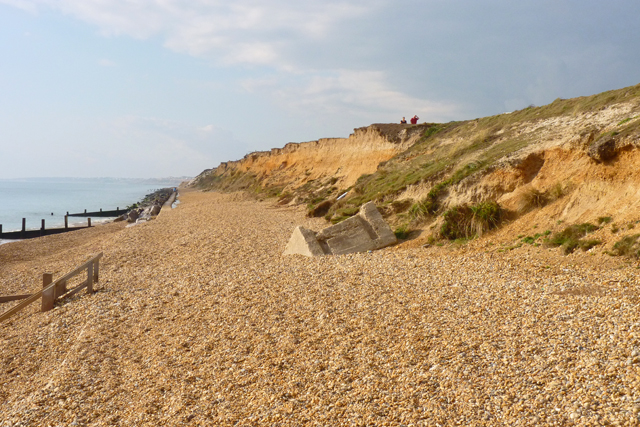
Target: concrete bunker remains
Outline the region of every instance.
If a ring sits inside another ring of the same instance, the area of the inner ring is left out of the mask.
[[[338,224],[328,227],[317,233],[301,226],[296,227],[284,251],[284,255],[299,254],[311,257],[325,255],[336,255],[380,249],[397,242],[396,236],[382,217],[373,202],[368,202],[362,206],[356,215]]]

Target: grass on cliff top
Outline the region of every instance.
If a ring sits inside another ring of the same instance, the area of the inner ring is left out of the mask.
[[[523,123],[563,116],[574,116],[581,113],[598,110],[610,105],[640,98],[640,84],[632,87],[606,92],[597,95],[567,99],[556,99],[553,103],[540,107],[531,106],[508,114],[503,114],[461,122],[452,122],[444,124],[434,124],[427,129],[420,140],[405,152],[382,164],[375,173],[361,177],[354,187],[353,195],[339,205],[333,207],[329,213],[341,218],[346,217],[345,213],[362,204],[372,200],[379,204],[391,201],[409,186],[422,183],[438,188],[438,194],[427,199],[418,201],[410,213],[416,218],[424,217],[425,213],[433,214],[439,211],[437,200],[446,195],[446,188],[473,174],[482,172],[502,159],[534,142],[516,131]],[[620,134],[636,132],[640,124],[640,120],[630,120],[619,123],[627,127],[620,129]]]

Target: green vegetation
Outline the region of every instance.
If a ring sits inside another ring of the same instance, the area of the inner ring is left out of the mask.
[[[532,188],[527,191],[523,194],[523,201],[521,209],[522,212],[526,212],[534,209],[541,208],[563,197],[570,189],[570,185],[563,186],[561,183],[557,183],[545,192]]]
[[[531,244],[535,246],[539,246],[538,240],[542,237],[548,236],[552,233],[551,230],[547,230],[543,233],[537,233],[532,236],[527,236],[521,235],[517,237],[522,240],[520,241],[523,243]]]
[[[436,201],[429,197],[428,197],[412,205],[409,210],[409,214],[412,220],[421,220],[436,212],[437,210],[437,205]]]
[[[492,201],[488,201],[471,206],[464,205],[451,208],[443,214],[444,222],[441,227],[440,232],[442,236],[450,240],[454,240],[462,238],[466,239],[481,235],[485,232],[498,226],[502,217],[503,211],[497,203]]]
[[[399,239],[406,239],[409,235],[409,230],[408,225],[402,225],[398,227],[397,227],[395,231],[394,232],[395,236]]]
[[[544,244],[549,247],[562,247],[563,253],[566,255],[574,252],[577,247],[585,251],[590,249],[595,246],[601,244],[601,241],[593,239],[583,239],[586,235],[598,229],[598,227],[589,223],[571,225],[560,232],[554,234],[549,238],[545,239]]]
[[[543,234],[539,233],[534,234],[536,235],[531,236],[527,236],[521,239],[522,242],[525,243],[530,244],[534,244],[539,238],[543,236]]]
[[[544,193],[536,189],[531,188],[530,190],[526,192],[523,196],[524,202],[524,206],[523,210],[529,210],[535,208],[540,208],[545,206],[549,201],[549,197]]]
[[[326,215],[333,204],[332,200],[325,200],[320,202],[315,205],[311,205],[308,211],[307,216],[312,217],[322,217]]]
[[[612,221],[612,217],[610,216],[605,216],[603,217],[598,217],[597,221],[599,225],[606,224],[610,223]]]
[[[635,235],[630,235],[623,238],[614,244],[614,246],[611,255],[620,256],[626,256],[636,258],[640,258],[640,234],[633,234]]]
[[[618,123],[617,125],[620,126],[629,122],[632,120],[633,120],[640,116],[633,116],[635,117],[630,117],[623,120]]]

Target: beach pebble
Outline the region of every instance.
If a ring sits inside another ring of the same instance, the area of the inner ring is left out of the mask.
[[[319,231],[327,225],[322,218],[307,218],[304,207],[282,207],[241,194],[181,193],[181,204],[142,226],[126,228],[124,223],[113,223],[78,231],[0,246],[0,295],[27,293],[42,289],[42,272],[49,271],[57,278],[77,267],[93,254],[101,251],[100,280],[93,294],[80,293],[59,303],[57,310],[41,313],[36,302],[0,326],[0,419],[24,425],[280,425],[287,426],[310,425],[562,425],[631,424],[637,418],[640,396],[638,303],[640,294],[637,269],[609,256],[567,257],[542,247],[523,252],[500,252],[479,244],[407,248],[402,245],[368,253],[311,258],[281,255],[295,225]]]

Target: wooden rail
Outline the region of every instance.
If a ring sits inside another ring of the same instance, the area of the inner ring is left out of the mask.
[[[42,298],[42,302],[41,311],[47,311],[53,309],[55,301],[58,298],[71,296],[87,287],[87,293],[94,293],[93,284],[98,282],[99,278],[99,261],[103,254],[103,252],[93,256],[84,263],[60,278],[54,281],[51,273],[43,273],[43,289],[31,295],[17,295],[4,297],[0,297],[0,302],[4,302],[23,299],[23,301],[0,315],[0,322],[4,321],[39,299]],[[87,279],[72,289],[66,289],[67,282],[72,278],[84,272],[86,269]]]

